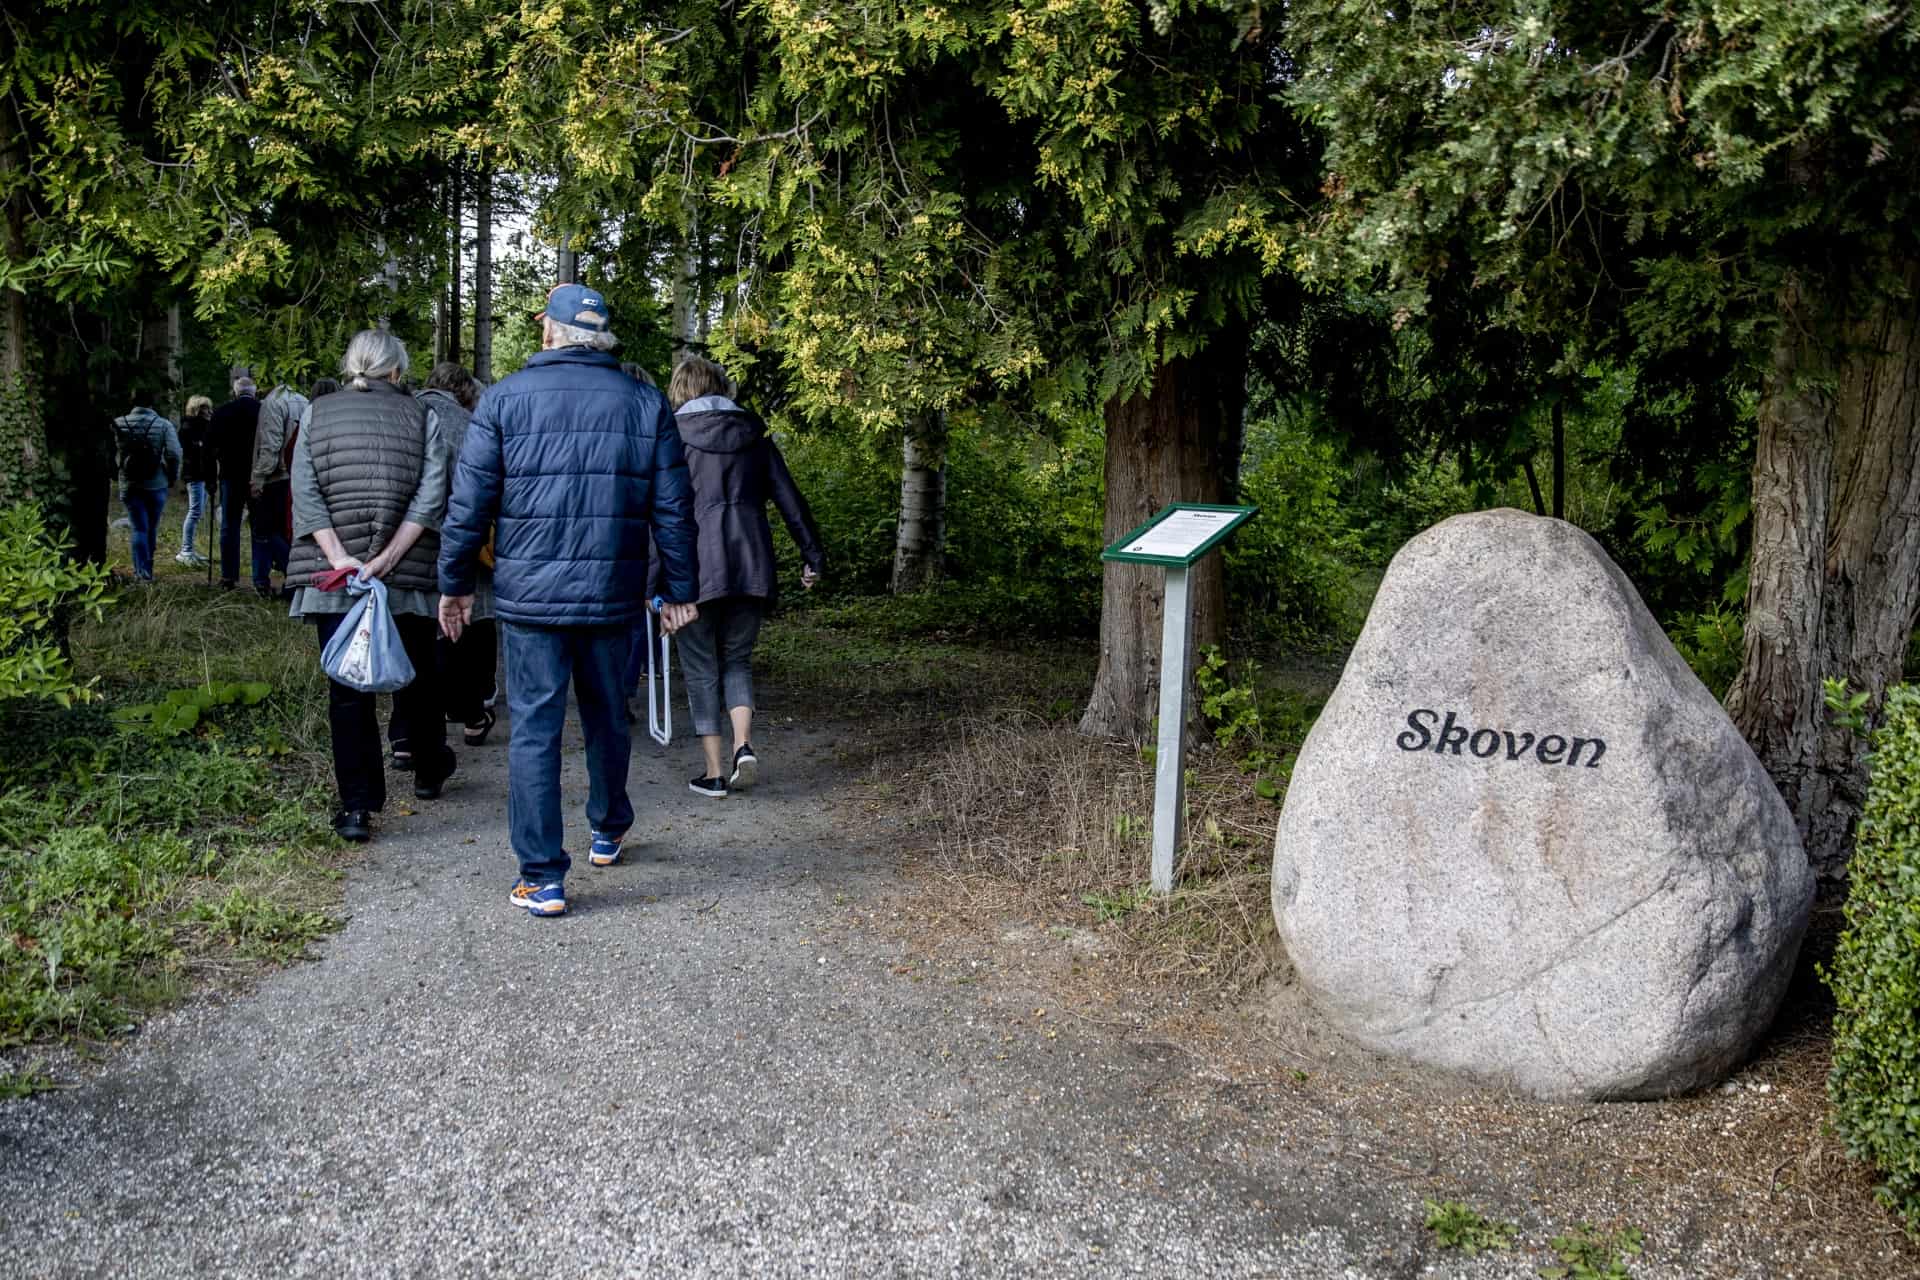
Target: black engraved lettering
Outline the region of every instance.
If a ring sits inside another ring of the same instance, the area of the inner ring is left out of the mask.
[[[1560,764],[1567,747],[1566,739],[1559,735],[1549,734],[1540,739],[1536,752],[1537,757],[1542,764]]]
[[[1438,721],[1437,712],[1425,709],[1416,709],[1407,716],[1408,731],[1400,733],[1396,739],[1396,745],[1404,751],[1422,751],[1430,744],[1432,735],[1429,727],[1421,723],[1419,718],[1424,716],[1430,721]]]
[[[1567,766],[1571,767],[1580,761],[1581,747],[1590,745],[1593,749],[1592,757],[1586,763],[1587,768],[1597,768],[1606,749],[1605,740],[1574,737],[1567,761]]]
[[[1434,749],[1437,754],[1443,754],[1450,748],[1455,755],[1461,754],[1461,748],[1466,743],[1469,733],[1468,726],[1456,725],[1456,714],[1449,711],[1442,726]]]
[[[1506,758],[1511,761],[1521,759],[1534,747],[1535,735],[1531,732],[1524,732],[1519,735],[1519,740],[1516,744],[1516,736],[1512,730],[1506,730],[1504,734],[1507,749]]]
[[[1469,741],[1469,749],[1474,756],[1481,758],[1491,757],[1498,751],[1500,742],[1500,732],[1490,729],[1480,729],[1475,731]],[[1487,744],[1484,750],[1480,746],[1483,737]]]

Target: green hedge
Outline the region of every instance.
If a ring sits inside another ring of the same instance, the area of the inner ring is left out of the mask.
[[[1853,855],[1845,929],[1827,975],[1837,1001],[1833,1064],[1828,1084],[1834,1126],[1852,1156],[1872,1163],[1886,1179],[1880,1193],[1913,1230],[1920,1231],[1920,686],[1898,686],[1887,693],[1883,726],[1874,733],[1871,784]]]

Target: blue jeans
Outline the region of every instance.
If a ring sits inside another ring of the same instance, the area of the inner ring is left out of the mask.
[[[186,487],[189,507],[184,520],[182,534],[182,550],[190,554],[197,552],[196,541],[198,527],[207,510],[208,500],[206,482],[188,482]]]
[[[540,627],[501,622],[511,726],[508,811],[511,840],[523,879],[534,884],[561,883],[571,865],[563,844],[560,780],[562,740],[570,679],[574,685],[585,743],[589,782],[587,816],[593,831],[621,835],[633,824],[634,812],[626,788],[631,749],[630,731],[625,717],[623,684],[631,635],[629,627]]]
[[[286,530],[290,481],[275,481],[264,486],[260,496],[248,499],[248,516],[251,538],[252,581],[256,589],[264,592],[271,590],[271,571],[277,569],[284,575],[288,566],[290,545]]]
[[[129,517],[131,548],[135,578],[150,582],[153,578],[155,539],[168,492],[165,488],[153,489],[127,489],[122,496]]]

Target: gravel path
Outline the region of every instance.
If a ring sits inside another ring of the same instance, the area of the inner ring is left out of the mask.
[[[271,976],[249,994],[154,1020],[78,1088],[0,1106],[0,1272],[10,1276],[710,1275],[833,1276],[1223,1275],[1279,1277],[1532,1274],[1521,1261],[1439,1255],[1419,1227],[1418,1195],[1328,1133],[1294,1129],[1285,1143],[1250,1132],[1238,1107],[1195,1105],[1190,1057],[1078,1023],[1012,1035],[969,984],[907,970],[898,943],[846,925],[851,910],[894,883],[887,858],[851,847],[837,820],[831,731],[767,732],[762,786],[721,803],[690,795],[691,744],[637,750],[632,785],[640,817],[625,865],[596,871],[577,858],[567,919],[538,922],[505,902],[513,866],[504,834],[504,722],[492,745],[466,753],[446,799],[389,817],[347,892],[350,923],[311,962]],[[576,748],[567,766],[569,804],[584,800]],[[573,812],[569,840],[584,848],[583,818]]]

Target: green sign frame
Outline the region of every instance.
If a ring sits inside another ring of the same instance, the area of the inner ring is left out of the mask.
[[[1164,507],[1149,520],[1103,549],[1100,559],[1107,561],[1169,566],[1190,566],[1210,552],[1234,531],[1257,513],[1257,506],[1192,503],[1173,503]],[[1128,550],[1129,546],[1138,543],[1164,522],[1184,512],[1216,512],[1233,513],[1234,517],[1224,523],[1201,542],[1181,554],[1165,554]]]

